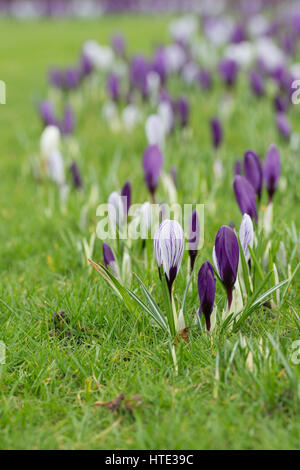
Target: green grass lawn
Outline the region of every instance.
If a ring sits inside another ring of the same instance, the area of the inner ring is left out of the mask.
[[[83,41],[91,37],[107,44],[113,32],[121,30],[127,38],[130,51],[150,52],[154,44],[167,40],[167,18],[108,17],[97,21],[0,21],[1,78],[7,85],[7,105],[0,105],[0,251],[1,255],[0,306],[0,339],[5,342],[7,350],[6,364],[0,366],[0,449],[110,449],[299,449],[300,435],[299,401],[300,397],[299,367],[290,361],[291,343],[299,338],[300,325],[293,311],[299,314],[299,271],[280,309],[255,311],[238,332],[221,335],[217,331],[210,337],[191,324],[199,306],[196,283],[188,297],[188,312],[191,326],[189,343],[178,345],[179,375],[175,376],[166,340],[147,318],[130,315],[97,274],[89,269],[80,250],[83,238],[89,239],[97,224],[96,207],[129,178],[132,184],[134,202],[144,202],[148,198],[140,162],[147,142],[142,125],[129,137],[124,131],[113,135],[101,117],[101,103],[85,103],[77,119],[76,137],[80,147],[78,162],[84,177],[84,190],[81,194],[71,190],[65,210],[61,209],[56,188],[52,183],[35,181],[31,169],[31,158],[39,153],[39,139],[42,129],[34,105],[47,94],[46,71],[50,65],[74,64]],[[191,97],[192,112],[191,130],[183,136],[179,131],[168,139],[164,154],[166,171],[174,164],[178,167],[180,201],[205,203],[205,242],[197,263],[198,269],[204,260],[210,260],[217,229],[232,220],[239,226],[241,218],[232,190],[232,169],[235,159],[250,148],[264,156],[273,141],[280,148],[282,161],[282,180],[274,202],[274,227],[271,238],[285,243],[292,270],[296,267],[299,257],[299,157],[278,135],[270,99],[257,100],[249,90],[244,76],[237,86],[235,110],[225,123],[225,144],[219,156],[224,166],[224,178],[216,187],[213,170],[214,152],[211,147],[208,121],[218,110],[218,103],[224,91],[219,85],[208,95],[172,83],[174,94],[185,93]],[[93,403],[111,400],[122,392],[129,399],[138,393],[144,401],[131,412],[123,406],[119,412],[114,412]],[[157,271],[146,272],[136,252],[133,267],[160,300]],[[253,347],[254,371],[245,366],[245,352],[239,346],[230,361],[241,332]],[[90,195],[92,183],[98,185],[98,202],[88,208],[86,226],[81,223],[82,209]],[[185,287],[187,256],[175,285],[177,295],[181,298]],[[266,342],[271,356],[265,360],[259,349],[260,337],[266,338],[271,333],[275,346]],[[294,106],[290,115],[295,133],[300,133],[300,110]],[[101,242],[97,239],[93,260],[102,261]],[[56,313],[65,309],[66,319],[57,319]],[[219,361],[219,380],[215,379],[216,357]],[[286,269],[278,271],[280,280],[286,278]],[[218,284],[218,302],[223,293]],[[164,198],[160,187],[159,198]]]

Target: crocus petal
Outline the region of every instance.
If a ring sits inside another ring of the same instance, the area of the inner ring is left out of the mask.
[[[256,198],[254,190],[252,185],[248,181],[245,177],[237,175],[234,179],[234,190],[236,198],[238,204],[242,214],[246,213],[250,215],[256,222],[258,221],[256,203]]]
[[[251,217],[247,214],[243,214],[243,218],[240,226],[239,235],[240,242],[246,259],[248,262],[250,258],[249,245],[251,249],[253,246],[254,236],[254,232],[253,225]]]

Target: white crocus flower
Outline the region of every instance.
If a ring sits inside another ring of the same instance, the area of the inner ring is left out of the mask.
[[[250,260],[250,256],[249,247],[249,245],[251,249],[253,248],[254,236],[254,232],[253,225],[251,217],[247,214],[244,214],[243,217],[240,227],[239,232],[239,237],[240,241],[246,260],[248,261]]]

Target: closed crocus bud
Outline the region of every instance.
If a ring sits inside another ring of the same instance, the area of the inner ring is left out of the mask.
[[[276,95],[274,99],[274,104],[275,110],[279,113],[281,113],[287,111],[289,107],[289,101],[287,97],[282,95]]]
[[[82,178],[78,167],[76,163],[77,162],[73,162],[70,167],[70,171],[72,176],[74,188],[78,189],[82,188]]]
[[[62,88],[63,86],[63,74],[61,70],[53,67],[49,71],[49,81],[51,85],[57,88]]]
[[[64,113],[63,121],[61,127],[61,131],[64,136],[66,136],[70,135],[73,131],[75,127],[75,120],[73,112],[71,107],[70,106],[66,106]]]
[[[115,74],[110,74],[107,81],[107,88],[109,95],[113,101],[118,101],[120,97],[120,82],[119,77]]]
[[[280,159],[280,155],[279,151],[275,145],[271,145],[267,153],[265,160],[263,174],[264,172],[264,178],[269,197],[269,202],[271,202],[274,194],[277,188],[278,183],[280,176],[281,168]]]
[[[145,180],[148,188],[153,198],[156,190],[163,163],[163,157],[158,145],[151,145],[146,148],[143,158],[143,167],[145,175]]]
[[[284,138],[284,139],[289,140],[291,135],[291,125],[289,120],[287,116],[283,113],[278,113],[276,116],[276,121],[277,127],[280,133]]]
[[[50,178],[57,184],[60,186],[64,185],[65,180],[64,163],[63,158],[59,150],[57,149],[56,149],[51,151],[47,157],[47,166]]]
[[[126,48],[124,36],[121,34],[116,34],[112,37],[111,42],[111,44],[112,48],[117,56],[124,56],[125,54],[125,48]]]
[[[228,309],[229,311],[232,301],[232,293],[236,280],[239,261],[239,246],[237,238],[233,230],[227,226],[222,226],[217,233],[213,254],[214,263],[220,277],[227,291],[228,305]]]
[[[235,161],[234,168],[234,176],[239,175],[243,174],[242,173],[242,163],[240,159],[238,159]]]
[[[189,104],[186,98],[182,97],[180,97],[177,102],[177,110],[179,117],[181,126],[184,127],[186,127],[188,123],[189,117],[190,107],[189,109]]]
[[[135,86],[140,92],[145,99],[149,92],[147,82],[147,75],[150,69],[149,65],[143,56],[134,56],[131,62],[130,69],[130,79],[131,85]]]
[[[108,201],[108,213],[109,219],[111,226],[114,231],[114,233],[118,227],[119,231],[123,226],[126,218],[126,214],[124,206],[123,199],[117,192],[114,192],[110,194]]]
[[[158,145],[162,148],[164,144],[164,143],[166,128],[164,120],[162,116],[155,114],[151,114],[147,119],[145,125],[145,131],[148,143],[151,145],[157,144]]]
[[[93,69],[93,64],[90,58],[84,52],[81,54],[80,61],[80,73],[82,77],[86,77],[90,75],[92,73]]]
[[[217,149],[221,145],[223,138],[223,133],[222,126],[220,121],[217,117],[213,117],[215,118],[212,118],[210,123],[211,127],[212,139],[213,146]]]
[[[260,201],[261,196],[263,180],[263,171],[261,163],[259,157],[256,152],[250,150],[245,152],[244,159],[244,171],[246,178],[252,185]]]
[[[124,208],[127,215],[131,204],[131,185],[129,181],[126,181],[121,191],[121,195],[124,199]]]
[[[257,222],[258,221],[256,203],[256,198],[254,189],[252,185],[248,181],[245,177],[237,175],[234,179],[234,190],[236,198],[238,204],[242,214],[247,213],[253,219]]]
[[[210,319],[213,309],[214,305],[216,284],[216,280],[214,276],[213,268],[209,262],[205,262],[201,267],[198,274],[198,291],[200,300],[199,315],[204,315],[206,324],[207,331],[210,331]]]
[[[171,296],[172,286],[174,281],[178,273],[182,260],[184,249],[184,243],[185,243],[183,230],[180,224],[176,221],[167,219],[162,222],[155,235],[154,242],[155,253],[158,267],[160,269],[162,265],[166,278],[170,294]]]
[[[261,74],[260,73],[256,71],[252,71],[249,76],[250,83],[253,93],[259,97],[263,96],[265,93],[265,88],[264,81]]]
[[[40,147],[41,153],[43,157],[47,157],[53,150],[57,150],[59,148],[60,142],[60,132],[57,126],[47,126],[44,130],[41,136],[40,141]]]
[[[238,69],[238,65],[235,60],[225,58],[220,62],[219,67],[219,71],[221,78],[228,87],[231,87],[235,83],[237,75]]]
[[[200,85],[203,90],[208,90],[211,88],[212,84],[212,78],[211,73],[210,71],[205,69],[201,69],[197,75],[196,80],[197,78],[197,81]]]
[[[239,237],[242,249],[244,253],[245,257],[245,258],[248,262],[250,259],[249,245],[251,249],[253,246],[254,236],[254,232],[253,225],[251,217],[247,214],[244,214],[242,220],[239,231]]]
[[[114,255],[109,245],[103,242],[103,255],[104,263],[107,268],[110,268],[114,276],[118,279],[120,279],[119,269]]]
[[[70,67],[65,70],[63,84],[64,82],[64,88],[67,90],[71,90],[75,89],[79,86],[81,73],[80,72],[79,68],[74,67]]]
[[[197,256],[199,243],[200,239],[200,224],[198,215],[196,209],[192,212],[189,224],[189,239],[188,248],[189,252],[190,260],[191,271],[193,271],[195,262]]]
[[[39,110],[40,116],[45,126],[49,126],[52,125],[56,126],[57,124],[57,120],[56,118],[53,104],[50,101],[46,100],[41,102],[39,106]]]

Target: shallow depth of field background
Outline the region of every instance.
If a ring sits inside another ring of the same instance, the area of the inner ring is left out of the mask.
[[[76,136],[81,148],[80,164],[86,192],[70,194],[66,213],[61,212],[58,199],[50,183],[40,184],[32,177],[30,158],[39,153],[39,139],[42,127],[35,109],[36,103],[47,94],[46,72],[50,65],[66,66],[76,61],[83,42],[91,37],[106,45],[114,32],[122,32],[126,37],[130,53],[137,52],[149,53],[154,45],[168,40],[168,16],[115,15],[92,20],[30,20],[0,19],[0,78],[7,84],[7,105],[0,105],[0,338],[7,345],[7,361],[0,368],[0,448],[113,448],[126,449],[149,448],[233,448],[298,448],[300,439],[299,399],[293,395],[283,367],[262,370],[256,378],[241,364],[231,369],[227,382],[220,388],[218,398],[213,396],[215,358],[217,348],[225,359],[236,337],[229,335],[214,344],[196,331],[191,332],[192,341],[180,351],[181,373],[175,378],[166,346],[147,320],[142,331],[99,277],[82,264],[77,242],[92,235],[97,222],[96,214],[91,212],[85,234],[80,226],[80,215],[92,181],[99,184],[99,202],[105,202],[112,191],[119,189],[127,179],[131,179],[134,202],[144,202],[148,197],[141,168],[141,159],[146,143],[143,125],[139,126],[129,138],[125,131],[114,136],[101,118],[101,105],[86,105],[77,120]],[[166,169],[177,166],[182,201],[208,203],[205,219],[205,242],[198,264],[210,258],[217,229],[232,220],[239,226],[241,217],[232,190],[232,170],[235,159],[250,147],[263,155],[273,141],[280,147],[285,185],[280,187],[274,202],[275,230],[274,237],[285,240],[290,253],[292,241],[286,234],[293,221],[299,231],[299,155],[294,156],[289,145],[280,139],[275,127],[272,108],[266,100],[257,100],[251,93],[245,78],[241,75],[236,91],[238,106],[226,123],[222,155],[226,176],[210,202],[206,200],[206,188],[214,177],[212,166],[214,155],[210,140],[209,119],[216,113],[222,91],[218,85],[207,96],[175,81],[171,84],[174,94],[188,94],[191,104],[191,135],[184,140],[179,131],[167,141],[164,157]],[[244,333],[253,339],[254,344],[269,331],[287,346],[300,337],[292,308],[299,312],[299,277],[298,275],[282,312],[259,312],[244,328]],[[137,394],[142,395],[143,403],[134,413],[116,413],[93,405],[96,400],[110,400],[122,392],[129,398]],[[63,336],[52,336],[53,316],[61,309],[68,313],[69,322]],[[290,114],[294,131],[300,133],[300,107]],[[196,290],[189,299],[189,309],[196,312],[199,303]],[[180,296],[184,289],[186,275],[182,272],[175,284]],[[147,286],[157,285],[157,274],[143,273]],[[97,241],[93,259],[102,260],[101,243]],[[136,259],[139,273],[144,272]]]

